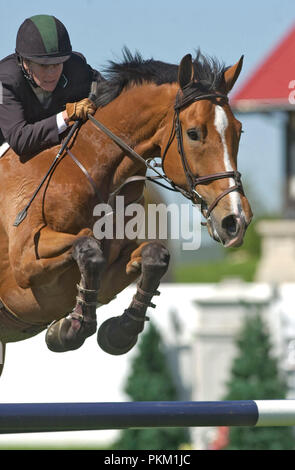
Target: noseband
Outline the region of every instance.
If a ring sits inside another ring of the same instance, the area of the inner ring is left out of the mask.
[[[201,204],[201,209],[206,219],[208,219],[212,211],[223,197],[234,191],[238,191],[242,194],[244,194],[242,185],[240,172],[236,171],[228,171],[202,176],[197,176],[192,173],[184,151],[182,127],[180,119],[180,111],[185,107],[190,105],[194,102],[207,99],[212,99],[221,98],[222,102],[228,103],[228,97],[222,94],[214,93],[198,95],[191,93],[187,96],[185,96],[178,91],[174,108],[175,109],[172,128],[170,136],[162,157],[162,168],[165,175],[164,163],[167,152],[173,141],[176,135],[178,146],[178,151],[180,155],[183,168],[186,178],[188,190],[185,190],[177,186],[177,190],[181,192],[185,197],[189,199],[195,204]],[[227,178],[234,178],[235,184],[222,192],[208,207],[202,196],[196,191],[196,186],[209,183],[213,181]]]

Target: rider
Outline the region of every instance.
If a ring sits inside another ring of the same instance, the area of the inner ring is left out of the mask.
[[[0,145],[6,141],[20,157],[23,162],[45,149],[59,144],[73,122],[79,119],[86,122],[88,113],[94,114],[96,107],[93,102],[88,99],[92,82],[101,82],[103,78],[98,71],[91,68],[80,53],[73,52],[68,33],[64,25],[55,16],[45,15],[36,15],[25,20],[20,27],[17,34],[15,53],[8,56],[0,62],[0,82],[2,99],[0,105]]]

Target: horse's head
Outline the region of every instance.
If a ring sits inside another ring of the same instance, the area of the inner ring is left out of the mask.
[[[163,142],[163,167],[166,174],[173,182],[178,187],[182,188],[185,195],[195,203],[201,204],[202,213],[206,217],[208,230],[211,236],[216,240],[221,242],[225,247],[241,245],[246,229],[252,218],[251,208],[244,194],[237,168],[237,156],[242,127],[241,123],[235,118],[228,103],[227,95],[234,85],[241,71],[243,58],[231,67],[208,72],[209,62],[203,68],[200,80],[197,68],[198,62],[193,64],[191,55],[186,55],[181,62],[178,75],[179,89],[175,103],[173,123],[171,131],[171,119],[167,119]]]

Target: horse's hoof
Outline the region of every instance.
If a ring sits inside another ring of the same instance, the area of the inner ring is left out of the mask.
[[[67,318],[64,318],[51,324],[48,328],[46,334],[45,339],[48,349],[54,352],[65,352],[78,349],[82,346],[88,336],[93,335],[96,331],[96,321],[88,322],[83,322],[79,325],[71,319]]]
[[[112,317],[104,322],[100,327],[97,334],[97,340],[98,344],[102,350],[109,354],[116,355],[121,355],[126,353],[132,349],[137,342],[138,335],[132,336],[126,336],[120,325],[120,317]]]

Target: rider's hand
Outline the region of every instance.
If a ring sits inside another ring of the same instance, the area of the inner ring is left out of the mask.
[[[84,99],[78,102],[72,103],[67,103],[66,105],[66,109],[63,115],[65,120],[69,125],[74,123],[73,122],[80,119],[84,122],[88,119],[88,114],[89,114],[93,115],[97,109],[96,105],[92,101],[87,98]]]

